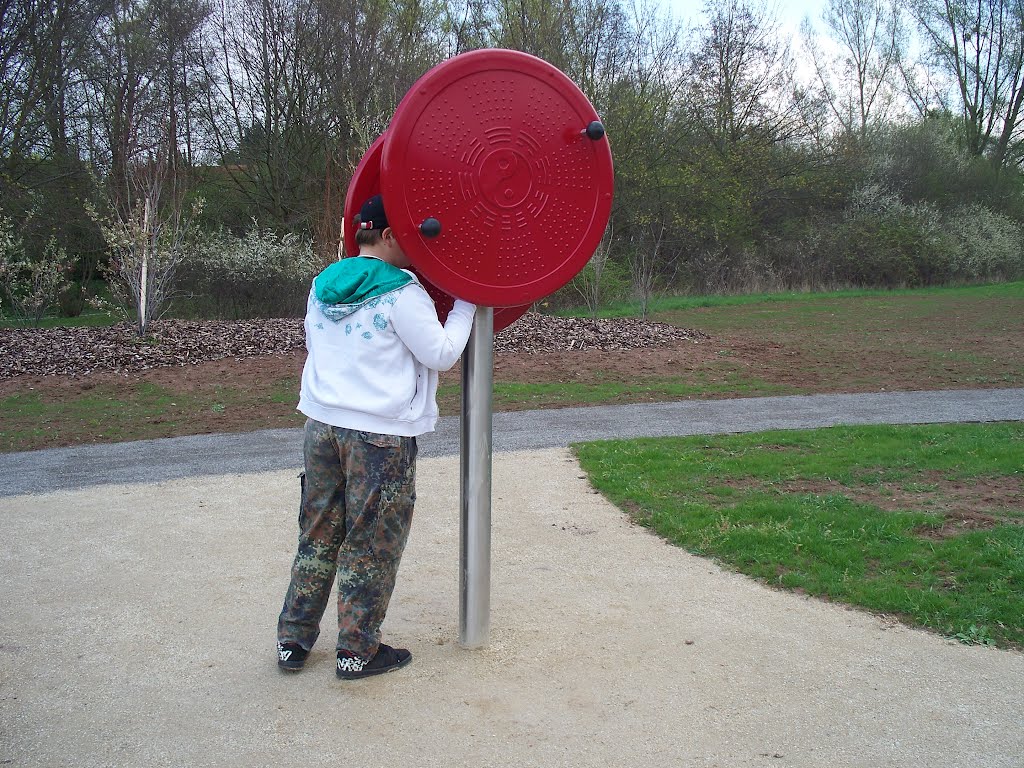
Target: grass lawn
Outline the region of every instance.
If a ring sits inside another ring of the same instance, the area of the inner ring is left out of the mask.
[[[567,407],[608,404],[642,400],[661,401],[718,396],[741,397],[765,396],[790,393],[786,388],[754,379],[727,378],[721,382],[710,382],[705,380],[689,381],[676,377],[665,377],[638,383],[614,382],[495,382],[493,386],[493,402],[495,410],[519,410],[533,408]],[[461,385],[441,385],[438,392],[439,400],[452,402],[461,397]]]
[[[0,398],[0,452],[86,443],[162,438],[195,433],[197,424],[207,431],[231,432],[279,427],[301,427],[304,418],[293,412],[298,380],[292,376],[255,390],[240,382],[220,384],[196,390],[170,388],[152,382],[136,380],[119,383],[103,382],[72,395],[58,397],[33,391],[15,393]]]
[[[766,304],[810,305],[804,309],[795,308],[797,312],[816,312],[814,304],[864,299],[887,301],[904,298],[922,298],[940,301],[950,298],[1012,300],[1024,300],[1024,281],[961,286],[941,286],[925,288],[893,289],[853,289],[824,292],[782,292],[778,293],[656,297],[650,301],[647,312],[653,316],[699,309],[732,308]],[[634,302],[617,302],[601,308],[596,315],[600,318],[633,317],[640,315],[639,305]],[[586,307],[574,307],[558,313],[567,316],[590,316]]]
[[[965,642],[1024,649],[1024,424],[846,427],[714,437],[693,437],[588,443],[574,447],[594,486],[638,521],[679,546],[770,584],[885,614]]]

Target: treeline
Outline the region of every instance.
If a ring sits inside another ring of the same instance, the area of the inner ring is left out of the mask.
[[[1010,0],[830,0],[824,16],[789,39],[760,0],[710,0],[698,19],[676,19],[657,8],[609,0],[0,0],[0,229],[6,306],[35,312],[43,294],[59,285],[64,311],[73,314],[98,276],[137,317],[141,328],[176,299],[178,310],[225,316],[299,312],[308,274],[338,254],[341,207],[352,169],[412,83],[434,63],[481,46],[512,48],[538,55],[565,71],[590,97],[607,127],[616,163],[616,198],[611,224],[593,261],[561,298],[595,305],[610,298],[647,298],[659,291],[703,292],[850,285],[891,286],[1019,277],[1024,273],[1021,117],[1024,27],[1021,3]],[[55,284],[40,280],[48,268],[66,275]]]

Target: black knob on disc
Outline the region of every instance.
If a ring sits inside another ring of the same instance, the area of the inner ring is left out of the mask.
[[[419,227],[421,233],[424,237],[431,238],[435,238],[440,235],[442,229],[441,224],[436,218],[431,217],[424,220]]]
[[[600,121],[592,121],[587,127],[585,131],[586,134],[590,139],[595,141],[601,139],[605,134],[605,128]]]

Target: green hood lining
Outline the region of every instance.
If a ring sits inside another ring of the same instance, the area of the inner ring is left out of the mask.
[[[362,257],[350,257],[334,263],[321,272],[314,280],[316,298],[326,304],[359,304],[369,299],[400,288],[412,281],[411,276],[397,267],[376,258]]]

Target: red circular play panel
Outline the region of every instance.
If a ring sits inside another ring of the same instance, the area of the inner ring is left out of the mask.
[[[529,304],[566,285],[585,265],[599,244],[610,214],[613,190],[612,153],[594,108],[567,75],[542,60],[519,52],[489,49],[470,52],[448,60],[426,73],[400,103],[385,137],[378,139],[380,189],[392,228],[420,275],[446,292],[478,304],[501,307]]]
[[[386,130],[369,147],[358,164],[349,183],[343,210],[343,236],[346,254],[350,256],[357,255],[359,251],[355,238],[357,229],[353,224],[353,220],[366,200],[380,192],[380,180],[381,158],[384,142],[387,135]]]
[[[358,164],[349,185],[343,211],[343,233],[345,250],[348,255],[356,255],[359,251],[355,241],[356,228],[351,224],[362,204],[368,198],[380,193],[380,163],[383,146],[387,133],[385,132],[372,143]],[[454,298],[433,284],[414,268],[419,279],[433,300],[440,321],[444,322],[454,303]],[[530,304],[519,306],[495,308],[493,324],[495,333],[507,328],[529,310]]]

